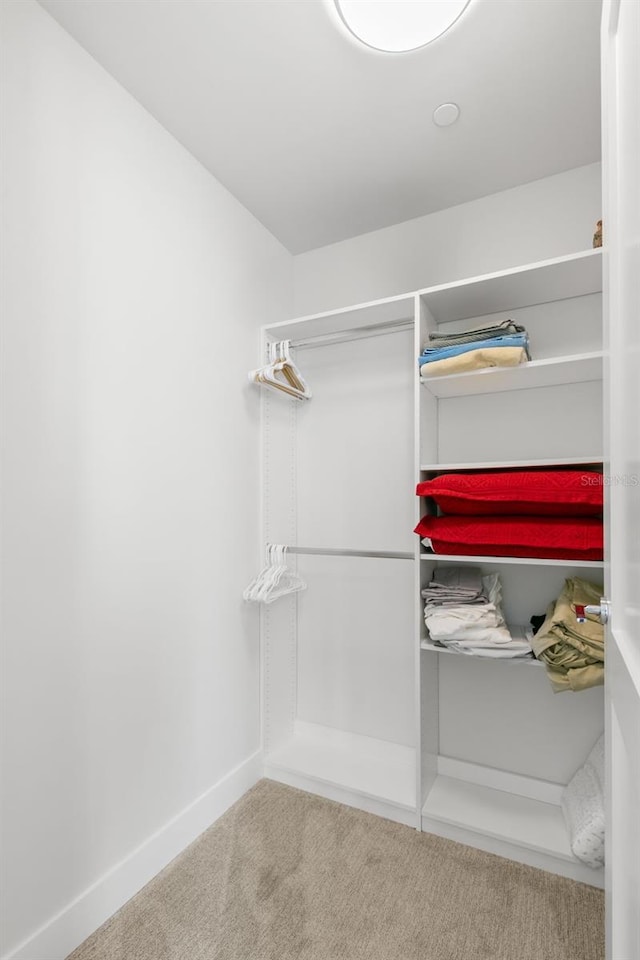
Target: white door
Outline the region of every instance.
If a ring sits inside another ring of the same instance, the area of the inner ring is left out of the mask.
[[[612,610],[606,638],[606,696],[608,832],[606,858],[607,922],[607,960],[640,960],[640,2],[636,0],[604,0],[602,30],[603,80],[603,115],[605,328],[608,332],[608,359],[605,365],[605,400],[608,405],[607,524],[608,536],[606,587]]]

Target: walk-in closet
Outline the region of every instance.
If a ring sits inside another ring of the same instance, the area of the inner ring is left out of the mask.
[[[500,573],[506,622],[524,627],[560,593],[567,576],[602,581],[603,560],[559,559],[435,554],[411,531],[428,507],[414,492],[421,481],[455,472],[465,475],[515,469],[573,468],[585,476],[602,473],[602,250],[591,250],[264,328],[264,348],[285,337],[313,393],[308,402],[265,389],[262,399],[264,543],[290,544],[291,562],[308,588],[266,606],[262,615],[264,734],[267,773],[273,778],[532,865],[601,886],[604,872],[586,867],[573,855],[560,803],[563,788],[603,732],[603,688],[597,687],[564,697],[555,695],[540,659],[498,660],[460,654],[431,642],[424,620],[421,593],[437,567],[451,563],[479,566],[483,574]],[[456,331],[509,316],[527,327],[532,360],[517,367],[420,378],[416,363],[431,329]],[[588,421],[586,434],[568,425]],[[554,429],[555,410],[563,412]]]
[[[2,647],[0,678],[0,960],[640,960],[640,256],[640,2],[628,0],[0,0]]]

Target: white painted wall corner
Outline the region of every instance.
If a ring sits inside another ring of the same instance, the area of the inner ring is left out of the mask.
[[[63,960],[78,946],[220,817],[262,777],[263,767],[261,754],[259,750],[215,784],[146,840],[28,938],[10,952],[3,955],[0,960]]]

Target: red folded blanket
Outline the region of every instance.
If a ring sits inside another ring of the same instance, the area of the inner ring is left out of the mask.
[[[431,480],[419,483],[416,490],[417,495],[433,498],[440,509],[446,514],[463,515],[495,515],[499,514],[559,516],[600,516],[603,508],[603,487],[601,474],[585,470],[543,470],[539,471],[498,471],[470,474],[443,474]]]
[[[603,526],[601,520],[592,518],[539,517],[509,516],[473,517],[465,516],[424,516],[415,529],[415,533],[430,539],[434,552],[438,554],[530,557],[534,558],[598,560],[603,559]]]

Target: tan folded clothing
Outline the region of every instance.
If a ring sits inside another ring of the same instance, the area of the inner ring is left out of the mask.
[[[532,639],[532,645],[535,656],[546,664],[548,677],[555,693],[567,690],[577,691],[604,683],[604,629],[597,617],[589,614],[585,623],[578,623],[575,612],[576,605],[599,604],[604,587],[576,578],[566,578],[563,590],[556,602],[549,605],[544,623]]]
[[[491,348],[480,348],[452,357],[423,364],[421,368],[421,377],[426,380],[434,376],[438,376],[461,373],[489,367],[509,367],[516,366],[526,361],[527,357],[525,349],[521,347],[495,347]]]

